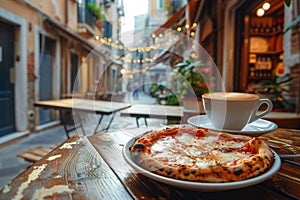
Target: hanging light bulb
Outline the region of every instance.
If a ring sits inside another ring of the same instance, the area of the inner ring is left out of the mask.
[[[259,17],[263,16],[265,12],[264,9],[260,8],[259,8],[256,13],[257,16]]]
[[[125,74],[126,73],[126,69],[122,68],[120,71],[121,74]]]
[[[270,7],[270,3],[264,3],[262,7],[264,10],[268,10]]]

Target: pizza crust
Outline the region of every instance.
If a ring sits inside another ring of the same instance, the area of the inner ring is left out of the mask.
[[[130,150],[133,161],[143,168],[160,175],[180,180],[204,182],[212,182],[214,183],[238,181],[245,180],[260,175],[269,169],[272,165],[274,161],[274,155],[270,148],[261,140],[257,138],[252,138],[248,136],[234,135],[228,133],[209,131],[205,129],[187,128],[172,128],[158,131],[153,131],[144,135],[136,140],[131,147]],[[236,160],[234,164],[229,166],[221,162],[216,159],[216,164],[201,167],[193,165],[185,164],[175,165],[173,166],[159,159],[154,158],[150,153],[150,147],[163,137],[178,134],[184,132],[195,133],[193,137],[197,137],[198,132],[205,135],[200,137],[216,136],[217,138],[224,137],[229,139],[245,141],[245,145],[241,148],[246,148],[251,151],[256,153],[246,158]]]

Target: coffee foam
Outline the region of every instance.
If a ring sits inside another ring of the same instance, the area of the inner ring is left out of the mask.
[[[248,93],[229,92],[228,92],[214,92],[210,93],[207,93],[203,95],[203,97],[211,99],[224,100],[241,100],[239,101],[248,100],[254,100],[260,98],[257,95]]]

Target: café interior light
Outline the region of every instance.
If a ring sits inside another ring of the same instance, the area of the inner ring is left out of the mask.
[[[264,9],[260,8],[259,8],[256,13],[257,16],[259,17],[263,16],[265,12]]]
[[[266,10],[270,9],[270,3],[264,3],[262,7],[265,11]]]

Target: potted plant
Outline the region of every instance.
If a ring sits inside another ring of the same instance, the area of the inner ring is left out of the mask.
[[[106,19],[106,16],[105,15],[102,7],[98,6],[94,3],[89,2],[87,5],[89,9],[93,15],[95,19],[95,23],[98,28],[101,29],[102,29],[103,25],[103,23]]]
[[[289,73],[285,74],[284,73],[284,69],[283,65],[280,65],[274,70],[273,75],[273,79],[269,80],[262,80],[258,85],[254,87],[254,90],[262,96],[268,98],[272,101],[274,109],[272,110],[279,111],[287,111],[293,109],[295,105],[291,102],[285,97],[284,93],[286,93],[289,91],[288,86],[291,82],[292,78]]]
[[[150,88],[150,95],[156,99],[159,104],[166,105],[171,105],[178,106],[179,104],[179,102],[175,94],[163,83],[153,83]]]
[[[178,86],[179,92],[179,96],[181,96],[182,102],[185,110],[193,110],[197,109],[196,106],[198,106],[200,114],[204,112],[201,95],[213,90],[213,85],[210,78],[211,74],[211,68],[205,65],[205,63],[201,60],[197,60],[191,55],[189,58],[175,65],[174,71],[176,78],[180,84]]]

